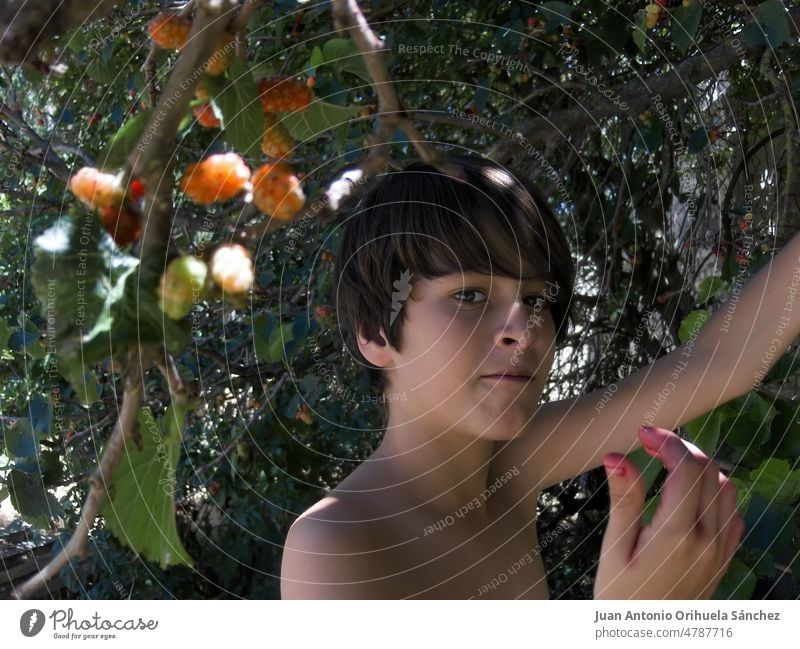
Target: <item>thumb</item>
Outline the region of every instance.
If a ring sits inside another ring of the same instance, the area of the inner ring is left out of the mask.
[[[626,559],[632,555],[640,530],[640,518],[644,508],[645,496],[644,484],[639,471],[635,464],[623,455],[616,453],[608,453],[603,460],[607,472],[610,501],[609,522],[603,540],[601,554],[609,552],[623,553]]]

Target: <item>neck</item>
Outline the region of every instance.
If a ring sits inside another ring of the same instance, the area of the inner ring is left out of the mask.
[[[385,475],[387,483],[408,494],[414,502],[425,508],[435,509],[443,515],[454,514],[471,502],[480,502],[481,506],[470,510],[470,518],[479,519],[486,517],[486,509],[483,505],[489,472],[489,464],[494,452],[494,442],[490,440],[474,439],[460,434],[453,430],[443,433],[435,426],[428,425],[420,418],[408,423],[399,420],[402,416],[393,405],[383,440],[369,460],[376,462],[375,469]]]

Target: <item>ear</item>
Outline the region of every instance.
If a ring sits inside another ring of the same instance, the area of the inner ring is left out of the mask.
[[[370,340],[366,339],[361,329],[359,329],[357,338],[359,350],[366,360],[376,367],[384,368],[388,366],[391,362],[394,350],[391,345],[387,342],[383,328],[380,328],[380,335],[378,341]]]

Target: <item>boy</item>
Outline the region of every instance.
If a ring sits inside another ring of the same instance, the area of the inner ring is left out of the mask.
[[[595,582],[595,598],[678,599],[709,598],[724,575],[745,528],[735,509],[737,491],[707,456],[669,431],[748,391],[766,371],[761,354],[769,348],[775,363],[800,331],[800,318],[786,311],[788,285],[794,272],[799,278],[800,236],[772,261],[769,288],[766,267],[739,294],[733,318],[722,308],[689,342],[605,390],[537,406],[548,372],[569,324],[574,271],[565,236],[536,189],[489,160],[457,156],[467,182],[457,181],[420,162],[384,177],[368,190],[346,223],[337,257],[336,298],[338,319],[350,351],[366,368],[385,401],[385,434],[378,448],[327,496],[296,519],[287,537],[281,572],[282,598],[400,599],[404,598],[503,599],[549,598],[535,527],[539,491],[605,463],[612,505]],[[637,468],[625,455],[641,445],[665,463],[668,474],[657,511],[648,527],[639,526],[645,494]],[[771,341],[773,320],[788,318],[785,337]]]

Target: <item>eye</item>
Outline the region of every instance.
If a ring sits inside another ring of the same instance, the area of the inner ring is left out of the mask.
[[[454,294],[453,296],[459,303],[464,304],[476,304],[473,296],[473,299],[458,299],[460,295],[473,295],[477,293],[485,294],[484,292],[477,289],[464,289]]]
[[[477,289],[464,289],[452,295],[452,297],[461,304],[480,304],[481,301],[475,301],[475,294],[487,295],[484,291]],[[550,301],[544,296],[540,294],[533,294],[526,298],[535,309],[540,310],[549,309],[550,305]]]

